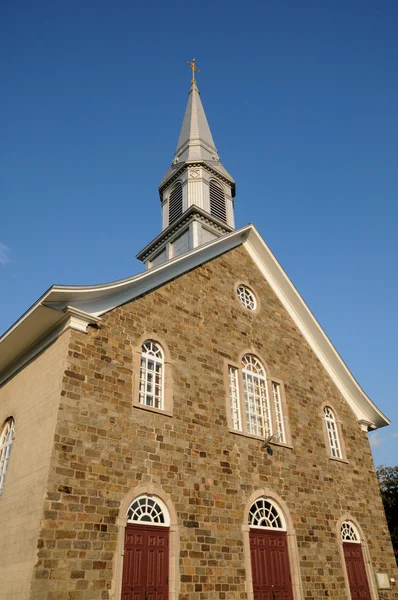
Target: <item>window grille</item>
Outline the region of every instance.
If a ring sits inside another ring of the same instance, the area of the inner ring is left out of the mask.
[[[249,288],[244,285],[239,285],[237,288],[237,294],[241,303],[246,308],[250,310],[255,310],[256,306],[256,299],[253,293]]]
[[[15,431],[15,422],[13,418],[9,418],[5,423],[2,431],[0,435],[0,497],[1,497],[4,484],[13,440]]]
[[[160,409],[164,409],[164,360],[163,351],[157,343],[151,340],[148,340],[143,343],[142,348],[140,372],[139,403],[148,406]]]
[[[272,381],[272,390],[274,403],[276,431],[278,435],[278,439],[281,443],[285,443],[286,439],[283,418],[282,408],[281,395],[280,384]]]
[[[128,521],[133,522],[145,522],[154,525],[165,525],[166,521],[164,512],[158,501],[153,498],[146,496],[141,496],[135,499],[128,509],[127,516]]]
[[[280,513],[275,505],[266,498],[260,498],[254,502],[250,509],[249,513],[248,524],[251,526],[274,529],[285,529],[285,527]]]
[[[230,399],[231,419],[232,427],[237,430],[241,430],[240,402],[239,399],[238,374],[238,369],[234,367],[229,366],[228,370],[229,378]]]
[[[324,415],[329,444],[331,456],[334,458],[342,458],[341,448],[338,433],[337,425],[334,413],[333,412],[330,407],[324,407]]]
[[[272,431],[271,428],[270,409],[267,390],[265,371],[258,359],[253,355],[247,354],[242,359],[242,372],[247,431],[252,434],[264,437],[271,435]]]
[[[182,215],[183,209],[183,197],[182,186],[181,182],[178,182],[172,190],[169,197],[169,225],[179,217]]]
[[[224,192],[222,188],[219,184],[214,181],[210,181],[209,189],[210,199],[210,214],[227,223],[226,210],[226,205]]]
[[[342,541],[352,542],[356,542],[360,543],[360,538],[356,529],[351,522],[344,522],[341,527],[341,531],[340,532]]]

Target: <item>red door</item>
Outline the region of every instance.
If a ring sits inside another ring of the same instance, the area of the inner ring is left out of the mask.
[[[363,600],[367,600],[371,598],[366,573],[361,544],[349,542],[344,542],[343,547],[346,566],[352,600],[360,599]]]
[[[169,532],[169,528],[150,526],[139,524],[127,524],[125,532],[125,542],[122,587],[122,600],[168,600]]]
[[[293,600],[286,532],[276,532],[271,530],[251,529],[250,534],[251,563],[252,567],[253,590],[254,600]]]

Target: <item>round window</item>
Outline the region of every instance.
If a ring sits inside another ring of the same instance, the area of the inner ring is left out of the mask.
[[[237,294],[242,305],[249,310],[255,310],[256,306],[256,299],[253,293],[247,286],[243,285],[239,285],[237,288]]]

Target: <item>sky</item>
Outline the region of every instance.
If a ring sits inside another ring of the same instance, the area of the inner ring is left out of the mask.
[[[397,231],[398,161],[398,3],[394,0],[305,1],[202,0],[198,5],[185,2],[82,1],[3,0],[0,7],[0,67],[2,88],[0,102],[0,333],[12,325],[52,284],[96,284],[127,277],[143,270],[135,255],[161,231],[161,215],[157,187],[172,161],[186,104],[191,74],[186,61],[195,57],[200,73],[196,76],[208,120],[223,164],[238,183],[235,210],[237,228],[253,222],[365,391],[393,423],[369,435],[376,464],[398,465],[397,343],[398,331]]]

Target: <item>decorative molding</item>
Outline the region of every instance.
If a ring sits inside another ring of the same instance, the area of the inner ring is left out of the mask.
[[[186,229],[192,221],[197,220],[205,224],[221,235],[229,233],[234,230],[230,226],[195,205],[191,205],[182,215],[160,234],[140,252],[136,255],[137,259],[145,262],[154,258],[154,254],[160,252],[167,243],[173,241],[180,234],[182,229]]]

